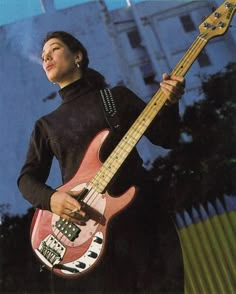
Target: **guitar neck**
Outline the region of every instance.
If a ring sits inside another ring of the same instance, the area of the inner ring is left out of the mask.
[[[100,192],[104,191],[107,186],[127,157],[136,145],[144,133],[163,106],[167,100],[166,96],[160,88],[155,94],[139,116],[127,132],[113,151],[104,163],[101,168],[95,176],[90,183],[94,189]],[[207,43],[205,39],[200,35],[199,35],[188,50],[172,72],[171,75],[184,76],[187,72],[200,53]]]

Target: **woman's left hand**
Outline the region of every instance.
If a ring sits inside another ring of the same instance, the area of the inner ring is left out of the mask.
[[[167,96],[168,102],[171,102],[169,103],[174,104],[178,102],[183,95],[185,91],[185,81],[184,77],[173,75],[171,76],[165,73],[162,76],[163,80],[160,84],[161,87],[163,91]]]

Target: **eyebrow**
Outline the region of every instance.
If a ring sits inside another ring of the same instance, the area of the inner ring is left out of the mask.
[[[48,46],[52,47],[51,46],[56,44],[59,45],[63,45],[59,42],[54,42]],[[43,54],[45,51],[44,49],[42,52],[42,57],[43,55]]]

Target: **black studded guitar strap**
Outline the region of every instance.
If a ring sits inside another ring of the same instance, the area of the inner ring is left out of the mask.
[[[106,120],[109,126],[113,131],[117,131],[119,129],[120,125],[120,121],[118,116],[116,107],[115,102],[110,89],[109,88],[105,88],[100,90],[100,93],[102,106]]]

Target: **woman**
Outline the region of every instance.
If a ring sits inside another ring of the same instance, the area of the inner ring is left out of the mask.
[[[109,128],[100,101],[100,89],[106,87],[105,79],[97,72],[88,68],[89,61],[86,49],[76,38],[66,32],[58,31],[47,34],[43,44],[42,55],[43,68],[49,80],[60,87],[59,93],[62,98],[62,103],[55,111],[41,118],[36,122],[32,134],[26,159],[18,179],[18,186],[24,197],[36,207],[48,210],[64,218],[76,222],[76,216],[72,211],[78,211],[83,217],[86,213],[81,210],[80,203],[71,195],[56,190],[46,184],[50,170],[53,157],[55,156],[59,163],[64,184],[71,179],[76,172],[91,141],[101,130]],[[179,118],[177,102],[184,92],[184,79],[181,77],[164,74],[161,86],[167,96],[170,103],[164,107],[145,134],[154,144],[169,148],[173,147],[178,141],[178,126]],[[104,160],[116,145],[145,106],[144,102],[128,89],[124,87],[116,87],[111,90],[116,106],[118,115],[121,123],[118,132],[112,131],[102,148],[100,156]],[[140,181],[146,178],[146,173],[142,167],[142,161],[135,149],[120,170],[118,175],[109,187],[110,194],[118,195],[134,184],[140,186]],[[167,132],[162,130],[172,130]]]

